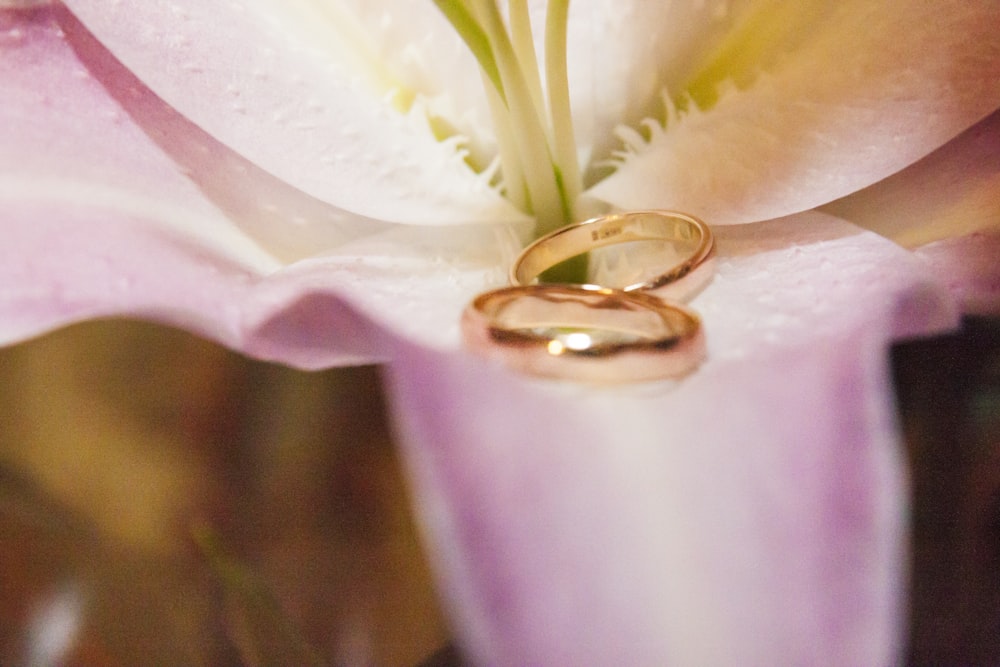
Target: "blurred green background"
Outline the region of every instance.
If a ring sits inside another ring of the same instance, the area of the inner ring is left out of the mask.
[[[406,490],[386,424],[377,371],[372,367],[308,374],[249,360],[182,332],[141,323],[114,321],[82,324],[0,353],[0,665],[31,663],[30,644],[45,645],[36,630],[43,619],[73,635],[69,652],[58,664],[95,665],[379,664],[412,666],[446,643],[446,634],[408,508]]]

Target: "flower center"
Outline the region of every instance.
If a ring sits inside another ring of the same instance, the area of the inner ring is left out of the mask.
[[[547,7],[544,41],[544,87],[536,53],[526,0],[510,0],[508,20],[505,24],[496,0],[433,0],[475,56],[480,66],[497,138],[505,195],[517,206],[535,217],[537,237],[575,220],[575,203],[583,189],[570,110],[566,57],[566,41],[569,0],[549,0]]]

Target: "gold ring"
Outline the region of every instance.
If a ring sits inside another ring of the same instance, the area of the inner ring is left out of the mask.
[[[605,384],[681,377],[696,368],[705,357],[706,349],[700,318],[687,307],[667,303],[652,295],[590,285],[537,285],[507,287],[481,294],[468,305],[462,316],[462,330],[466,345],[485,357],[502,361],[514,369],[537,376]]]
[[[675,300],[687,300],[711,279],[714,260],[714,239],[710,228],[701,220],[686,214],[670,211],[647,210],[606,215],[561,228],[538,239],[524,249],[512,265],[510,272],[510,283],[517,286],[536,284],[543,273],[561,263],[581,255],[588,255],[586,280],[574,282],[613,287],[626,291],[655,291],[658,296]]]

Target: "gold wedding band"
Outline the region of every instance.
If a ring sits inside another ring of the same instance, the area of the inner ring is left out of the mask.
[[[652,291],[664,298],[686,301],[712,278],[711,266],[714,261],[714,240],[711,230],[704,222],[690,215],[671,211],[647,210],[606,215],[564,227],[538,239],[524,249],[512,265],[510,272],[511,285],[522,286],[536,284],[541,274],[565,261],[584,254],[588,254],[588,274],[585,283],[616,288],[627,292]]]
[[[605,384],[681,377],[697,367],[705,357],[705,341],[699,316],[685,307],[667,303],[652,295],[590,285],[542,284],[502,288],[479,295],[466,308],[462,317],[462,330],[466,345],[485,357],[502,361],[514,369],[537,376]]]

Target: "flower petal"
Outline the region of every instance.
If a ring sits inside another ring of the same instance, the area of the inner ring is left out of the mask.
[[[907,247],[913,248],[949,237],[956,237],[989,228],[1000,228],[1000,110],[918,162],[886,179],[824,207],[826,211],[892,239]]]
[[[607,389],[527,379],[459,352],[434,352],[402,343],[390,371],[392,401],[415,483],[416,505],[459,633],[476,664],[892,664],[901,650],[906,500],[886,359],[890,338],[940,330],[955,323],[955,313],[942,289],[926,282],[920,262],[889,242],[821,214],[720,230],[718,277],[692,304],[703,313],[710,349],[706,364],[686,380]]]
[[[0,109],[0,195],[5,199],[61,200],[72,207],[101,203],[127,210],[145,209],[151,219],[173,220],[177,232],[197,237],[220,248],[226,248],[244,261],[264,266],[275,264],[265,253],[251,244],[227,221],[211,209],[197,190],[157,148],[108,95],[86,67],[68,47],[54,16],[66,11],[43,9],[0,13],[0,79],[3,83],[4,103]],[[132,90],[136,99],[143,97],[142,91]],[[144,99],[141,103],[154,104],[155,100]]]
[[[5,103],[2,107],[4,150],[0,158],[0,194],[85,205],[92,204],[143,212],[144,217],[205,241],[215,234],[214,246],[256,255],[261,268],[278,266],[274,259],[289,261],[385,229],[387,225],[352,215],[306,196],[233,153],[167,107],[126,70],[62,7],[0,14],[9,26],[0,71],[4,81]],[[256,248],[247,235],[266,249]]]
[[[661,94],[664,88],[678,94],[683,83],[690,79],[735,26],[761,2],[754,0],[736,0],[729,2],[650,2],[646,0],[574,0],[569,13],[568,54],[571,98],[579,146],[596,161],[607,160],[622,144],[613,132],[619,125],[638,127],[642,120],[662,114]],[[542,25],[545,3],[536,3],[536,25]]]
[[[446,123],[450,130],[463,137],[474,163],[482,167],[488,165],[496,154],[496,140],[490,112],[483,89],[483,80],[479,67],[463,41],[433,2],[400,2],[396,0],[328,0],[318,3],[313,0],[297,0],[300,4],[319,5],[326,12],[333,6],[343,6],[348,21],[358,24],[358,40],[365,40],[364,47],[388,74],[397,80],[400,86],[412,90],[436,122]],[[289,0],[264,0],[287,8]]]
[[[591,194],[622,208],[665,207],[686,210],[719,225],[765,219],[817,206],[877,181],[918,160],[1000,106],[1000,53],[994,27],[1000,23],[1000,6],[990,0],[952,0],[924,5],[901,0],[875,3],[853,0],[832,5],[818,1],[790,12],[799,23],[779,32],[776,49],[764,48],[763,72],[737,90],[724,90],[716,103],[705,111],[694,110],[672,120],[614,174],[591,190]],[[741,65],[734,73],[753,74],[752,63]]]
[[[994,228],[959,237],[940,240],[916,249],[916,255],[928,263],[935,274],[941,277],[966,313],[989,316],[1000,316],[1000,231]]]
[[[917,249],[917,255],[926,260],[949,287],[966,312],[980,314],[1000,313],[1000,204],[1000,112],[996,112],[938,150],[906,169],[863,190],[825,206],[824,210],[888,237],[905,246]]]
[[[168,103],[214,137],[269,172],[312,195],[353,213],[388,221],[427,224],[515,221],[525,218],[467,167],[455,145],[437,142],[421,114],[399,114],[388,101],[377,96],[353,70],[350,55],[333,42],[327,50],[318,49],[267,12],[275,7],[263,2],[204,3],[193,0],[120,0],[111,12],[104,1],[71,0],[66,4],[130,70]]]
[[[164,106],[105,53],[63,8],[0,12],[0,82],[6,97],[0,108],[0,218],[5,240],[0,271],[0,341],[8,344],[79,319],[118,315],[138,316],[184,327],[247,353],[309,368],[385,358],[373,331],[372,317],[424,340],[439,341],[469,294],[504,278],[501,270],[520,241],[510,228],[481,225],[428,229],[354,220],[288,186],[236,156]],[[320,307],[308,314],[315,326],[296,333],[294,321],[315,289],[324,293],[312,302]],[[348,303],[361,303],[369,318]],[[311,253],[313,258],[281,267]],[[454,344],[457,331],[444,338]]]
[[[709,331],[712,359],[700,372],[677,386],[649,385],[617,393],[529,381],[477,363],[457,349],[457,313],[470,295],[501,280],[503,244],[387,227],[281,269],[257,248],[228,246],[245,239],[219,207],[175,171],[176,165],[122,107],[110,103],[97,79],[66,75],[74,61],[48,19],[18,24],[17,47],[5,43],[0,72],[13,104],[4,106],[3,142],[18,159],[4,162],[0,183],[13,183],[18,162],[29,172],[87,185],[66,198],[25,196],[10,185],[0,215],[6,238],[0,270],[0,337],[8,342],[75,319],[125,313],[184,326],[251,354],[308,367],[395,357],[397,399],[424,509],[441,513],[428,519],[449,590],[467,624],[465,638],[481,656],[598,660],[607,655],[661,658],[661,637],[680,658],[700,648],[757,652],[787,650],[790,656],[855,649],[844,661],[867,665],[891,652],[898,614],[900,489],[881,352],[888,337],[945,327],[953,315],[918,277],[919,264],[890,244],[819,215],[720,232],[719,277],[697,300]],[[126,185],[143,203],[129,208],[119,195],[87,200],[97,184]],[[174,211],[156,203],[166,192],[197,224],[171,227]],[[449,263],[448,242],[484,249]],[[32,155],[8,128],[33,136],[40,154]],[[56,89],[40,100],[32,96],[49,75]],[[734,638],[732,644],[699,641],[708,632]],[[595,651],[566,656],[552,638],[562,638],[567,650]],[[30,124],[28,109],[38,114],[38,128]],[[44,138],[46,127],[62,142]],[[663,578],[665,568],[683,576]]]
[[[251,279],[277,267],[279,263],[245,236],[187,180],[104,89],[70,48],[58,19],[66,10],[53,8],[0,13],[0,78],[5,100],[0,107],[0,222],[4,233],[0,279],[0,342],[10,343],[77,320],[119,314],[144,316],[182,326],[234,346],[239,341],[239,307]]]
[[[379,236],[365,238],[329,254],[302,261],[268,277],[255,292],[247,307],[247,339],[241,348],[250,355],[313,370],[342,364],[341,346],[335,331],[355,331],[348,339],[362,342],[359,360],[386,361],[391,353],[387,337],[397,336],[436,349],[455,349],[459,343],[459,316],[466,303],[479,292],[506,284],[506,271],[521,244],[509,228],[477,225],[446,228],[398,226]]]

